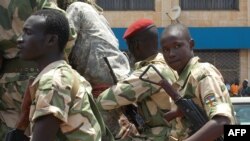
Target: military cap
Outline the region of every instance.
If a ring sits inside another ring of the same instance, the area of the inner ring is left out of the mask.
[[[154,26],[154,22],[152,20],[148,19],[140,19],[138,20],[129,26],[125,32],[123,36],[124,39],[126,39],[131,36],[134,35],[134,34],[144,30],[152,26],[153,24]]]

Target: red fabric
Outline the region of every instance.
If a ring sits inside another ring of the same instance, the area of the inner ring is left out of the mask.
[[[152,20],[148,19],[142,19],[138,20],[129,26],[125,32],[123,38],[125,39],[139,31],[144,29],[149,26],[154,24]]]
[[[94,97],[95,98],[96,98],[105,90],[112,86],[113,85],[105,84],[97,84],[91,87],[93,88],[92,93]]]

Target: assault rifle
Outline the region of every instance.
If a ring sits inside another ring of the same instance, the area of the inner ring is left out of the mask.
[[[191,127],[189,128],[193,131],[189,134],[193,134],[201,128],[209,120],[205,112],[200,109],[193,101],[192,99],[187,99],[180,96],[173,88],[168,82],[155,67],[156,66],[150,65],[149,65],[144,72],[140,75],[140,79],[146,82],[152,83],[160,86],[164,89],[174,102],[181,111],[187,120],[188,119],[191,123]],[[159,76],[160,76],[162,80],[159,82],[155,82],[148,79],[145,79],[144,76],[151,67]],[[177,114],[175,113],[167,113],[166,115],[166,119],[169,121],[176,117]],[[222,136],[215,140],[218,141],[222,141],[224,140]]]
[[[137,111],[137,107],[135,105],[131,104],[130,105],[124,106],[124,108],[122,109],[124,113],[130,122],[132,122],[136,127],[139,132],[141,132],[142,131],[144,126],[144,122],[143,118],[139,115]],[[118,82],[116,77],[111,66],[107,57],[103,57],[104,60],[108,67],[114,83],[115,85]]]

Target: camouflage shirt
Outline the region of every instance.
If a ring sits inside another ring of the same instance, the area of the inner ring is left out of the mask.
[[[127,105],[134,103],[138,104],[139,114],[143,117],[145,124],[145,129],[141,135],[141,137],[146,137],[140,139],[144,140],[152,140],[163,141],[167,140],[169,131],[170,131],[170,127],[168,123],[166,123],[163,117],[164,113],[170,110],[170,106],[169,97],[162,88],[156,85],[151,83],[145,82],[139,79],[139,77],[144,71],[148,65],[153,64],[167,80],[171,83],[176,82],[176,73],[170,68],[168,66],[165,62],[163,56],[159,53],[158,55],[152,56],[145,60],[137,63],[135,65],[136,70],[127,78],[122,81],[118,82],[117,84],[106,90],[98,97],[97,102],[98,106],[102,109],[107,110],[114,109],[122,106]],[[154,70],[149,69],[149,71],[145,74],[145,78],[149,79],[158,83],[161,79],[158,75]]]
[[[47,115],[52,114],[56,117],[62,121],[60,128],[64,136],[70,141],[101,141],[101,133],[100,126],[92,110],[91,111],[88,95],[91,95],[91,87],[89,83],[82,77],[77,73],[64,61],[60,60],[52,63],[45,67],[35,79],[30,88],[32,103],[30,113],[30,120],[33,122],[39,117]],[[75,97],[72,93],[72,89],[75,79],[79,79],[80,83],[79,88]],[[57,136],[58,139],[62,138],[61,136]]]
[[[77,38],[69,59],[70,64],[83,76],[92,84],[96,84],[105,83],[112,84],[113,80],[110,74],[110,72],[103,58],[103,57],[107,57],[114,72],[118,80],[121,79],[129,73],[130,69],[128,60],[124,54],[119,50],[118,46],[118,42],[107,21],[104,16],[99,14],[92,6],[86,3],[82,2],[74,2],[68,7],[66,11],[68,15],[69,21],[75,29],[77,34]]]
[[[209,119],[213,118],[215,115],[219,115],[228,117],[233,124],[235,121],[233,114],[232,106],[228,92],[225,85],[223,81],[224,81],[222,76],[218,70],[212,65],[208,63],[200,63],[198,57],[193,57],[189,62],[180,75],[178,80],[172,86],[185,98],[192,98],[195,103],[202,109],[204,109]],[[179,117],[172,121],[173,126],[171,133],[171,138],[176,139],[182,140],[188,137],[191,130],[188,125],[190,125],[189,121],[183,117],[184,118]],[[172,104],[172,109],[176,108],[176,104]]]

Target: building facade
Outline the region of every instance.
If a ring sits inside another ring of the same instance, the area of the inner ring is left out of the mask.
[[[122,38],[124,32],[131,23],[140,18],[148,18],[153,20],[159,28],[159,31],[162,32],[163,28],[171,23],[171,19],[165,14],[174,6],[178,5],[182,8],[181,14],[178,20],[189,27],[192,35],[196,41],[195,52],[203,61],[207,61],[215,65],[219,69],[226,80],[231,82],[237,79],[241,82],[245,79],[250,80],[250,28],[248,27],[250,24],[250,0],[96,0],[97,4],[104,8],[104,15],[110,23],[113,30],[118,39],[119,39],[120,47],[123,51],[127,49],[125,42]]]

